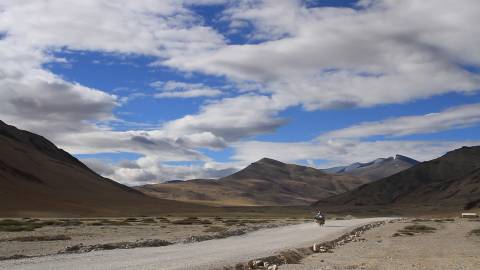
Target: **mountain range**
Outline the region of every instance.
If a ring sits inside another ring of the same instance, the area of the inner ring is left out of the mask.
[[[268,158],[264,158],[229,176],[215,180],[211,179],[199,179],[184,181],[176,181],[137,187],[138,190],[152,196],[160,198],[218,205],[248,205],[252,206],[263,205],[303,205],[312,203],[319,199],[342,193],[368,182],[368,179],[350,175],[343,175],[329,174],[314,168],[292,164],[288,164]]]

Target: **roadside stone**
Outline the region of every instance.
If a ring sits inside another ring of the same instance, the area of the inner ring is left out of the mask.
[[[268,266],[267,270],[277,270],[278,268],[279,267],[275,264]]]

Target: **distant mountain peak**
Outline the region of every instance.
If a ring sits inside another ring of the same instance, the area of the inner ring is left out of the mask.
[[[322,170],[327,173],[340,174],[347,174],[365,177],[371,180],[376,180],[392,175],[419,163],[419,162],[411,158],[405,156],[399,155],[394,156],[396,157],[378,158],[370,162],[362,163],[357,162],[349,165],[325,169]]]
[[[413,165],[415,165],[419,163],[420,163],[420,162],[416,160],[406,156],[397,154],[394,158],[395,160],[399,160],[409,163]]]
[[[254,164],[269,164],[279,166],[284,165],[286,164],[282,162],[277,160],[265,157],[253,163]]]

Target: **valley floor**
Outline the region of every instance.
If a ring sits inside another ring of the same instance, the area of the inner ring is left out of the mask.
[[[93,250],[115,249],[127,246],[147,247],[192,241],[206,240],[210,238],[221,238],[244,233],[264,228],[304,223],[306,219],[298,218],[277,218],[227,217],[167,217],[107,218],[57,219],[0,219],[0,261],[11,257],[52,255],[63,252],[78,253]]]
[[[416,270],[420,269],[451,270],[457,269],[468,270],[480,270],[480,220],[457,219],[452,220],[448,219],[438,220],[407,220],[403,222],[390,223],[371,230],[362,235],[363,241],[355,242],[334,249],[332,253],[317,253],[303,259],[300,264],[293,265],[282,265],[279,270],[298,270],[302,269],[329,270],[357,269],[374,270]],[[476,230],[477,234],[471,232]],[[413,227],[404,227],[414,225]]]
[[[0,269],[12,270],[17,269],[27,270],[52,269],[73,269],[80,270],[103,269],[108,270],[119,269],[161,269],[165,270],[220,269],[227,265],[235,265],[252,259],[275,255],[282,251],[310,246],[312,242],[330,241],[358,227],[377,222],[391,220],[388,218],[364,218],[366,219],[330,220],[323,228],[312,222],[255,231],[244,235],[194,243],[169,245],[164,247],[125,249],[107,250],[78,254],[58,255],[16,260],[9,260],[0,262]]]

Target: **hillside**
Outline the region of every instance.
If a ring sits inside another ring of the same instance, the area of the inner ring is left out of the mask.
[[[411,168],[386,178],[359,187],[351,191],[319,201],[314,205],[382,205],[407,204],[419,206],[422,205],[432,205],[462,208],[468,205],[475,205],[475,201],[480,200],[480,146],[473,147],[465,147],[452,151],[441,157],[433,160],[421,163]]]
[[[38,135],[15,128],[0,121],[0,216],[42,216],[53,215],[57,216],[100,215],[129,215],[198,209],[199,206],[149,197],[136,190],[100,176],[94,172],[74,157],[62,150],[46,139]]]
[[[178,182],[163,183],[138,187],[137,189],[147,194],[161,198],[168,199],[197,202],[216,205],[300,205],[309,204],[319,199],[342,193],[367,182],[367,180],[355,176],[326,174],[320,170],[304,166],[283,163],[272,159],[264,158],[229,176],[216,180],[200,179]]]
[[[402,171],[407,169],[419,163],[419,162],[411,158],[405,156],[399,155],[394,156],[396,157],[380,158],[373,161],[366,163],[354,163],[350,165],[325,169],[321,170],[327,173],[352,175],[361,177],[366,178],[372,181],[378,180],[395,174]]]

